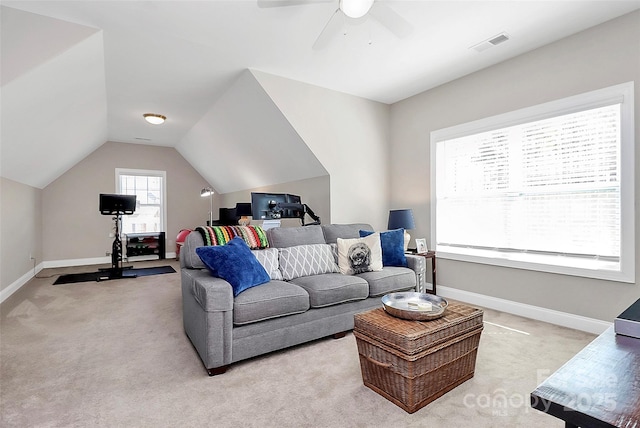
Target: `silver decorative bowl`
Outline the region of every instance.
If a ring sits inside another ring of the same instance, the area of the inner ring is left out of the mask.
[[[399,292],[388,294],[382,297],[383,306],[386,312],[393,316],[404,319],[422,321],[437,319],[444,315],[444,312],[448,305],[447,300],[436,295],[416,292]],[[431,307],[428,310],[429,303]]]

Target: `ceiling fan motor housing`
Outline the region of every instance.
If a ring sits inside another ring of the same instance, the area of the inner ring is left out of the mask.
[[[340,0],[339,6],[343,13],[347,16],[351,18],[360,18],[367,14],[371,8],[375,0]]]

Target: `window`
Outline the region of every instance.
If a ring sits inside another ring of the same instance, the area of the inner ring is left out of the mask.
[[[117,193],[121,194],[136,195],[136,210],[134,214],[123,216],[122,223],[122,233],[138,233],[166,231],[166,195],[165,191],[166,171],[139,170],[131,170],[116,168],[116,185]]]
[[[432,204],[433,238],[438,257],[635,283],[633,96],[633,83],[628,83],[434,132],[431,137],[432,194],[435,200]]]

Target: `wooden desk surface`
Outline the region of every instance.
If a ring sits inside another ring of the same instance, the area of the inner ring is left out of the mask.
[[[531,394],[531,403],[532,407],[566,421],[567,426],[640,428],[640,339],[615,334],[612,326],[536,388]]]

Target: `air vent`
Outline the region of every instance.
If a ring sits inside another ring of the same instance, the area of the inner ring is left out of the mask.
[[[509,36],[504,32],[490,38],[490,39],[484,41],[471,47],[470,49],[474,49],[478,52],[482,52],[492,47],[505,42],[509,40]]]
[[[151,139],[149,138],[138,137],[134,137],[134,139],[144,141],[151,141]]]

